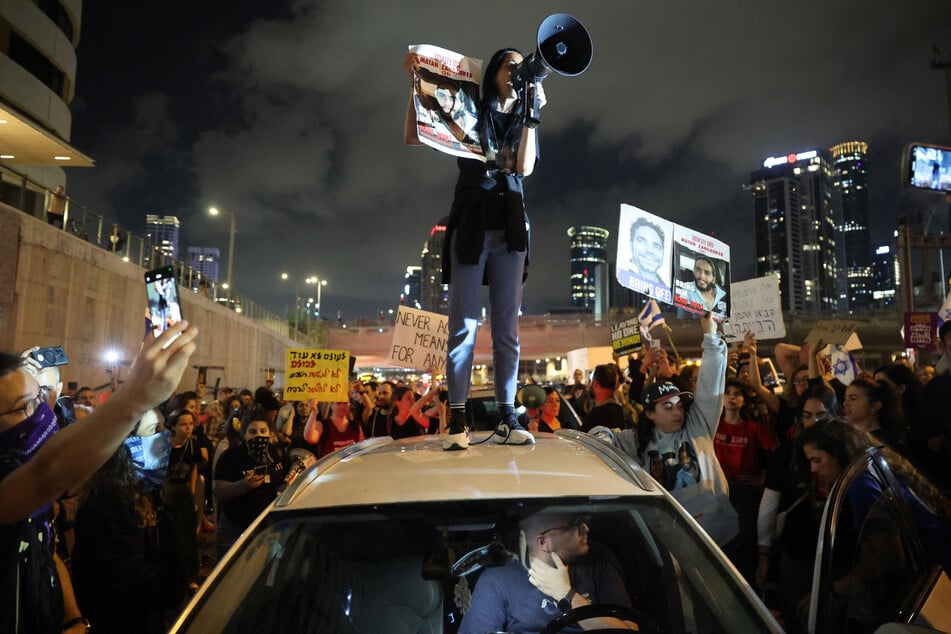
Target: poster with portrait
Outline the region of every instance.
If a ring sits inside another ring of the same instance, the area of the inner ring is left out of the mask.
[[[724,321],[730,317],[730,251],[728,245],[710,236],[676,224],[674,231],[674,243],[673,247],[674,259],[674,305],[688,312],[701,315],[710,310],[717,321]]]
[[[418,140],[423,144],[450,155],[484,160],[477,127],[480,82],[482,74],[482,61],[436,46],[424,44],[409,46],[409,52],[417,55],[413,80],[413,100],[415,105]]]
[[[636,207],[622,203],[620,210],[616,278],[621,285],[634,291],[672,305],[671,275],[674,234],[674,223]]]

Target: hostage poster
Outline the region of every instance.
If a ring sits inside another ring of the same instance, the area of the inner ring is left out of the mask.
[[[717,239],[628,204],[621,204],[618,230],[617,281],[624,287],[694,314],[703,315],[709,310],[717,321],[728,320],[730,313],[730,247]]]
[[[413,99],[416,115],[416,129],[418,140],[423,144],[450,155],[485,160],[481,146],[477,126],[480,82],[482,73],[482,61],[435,46],[422,44],[409,47],[409,52],[416,55],[413,80]]]

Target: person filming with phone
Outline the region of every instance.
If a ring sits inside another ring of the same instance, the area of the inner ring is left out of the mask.
[[[242,444],[229,448],[222,454],[215,467],[214,474],[214,488],[220,513],[216,533],[216,551],[219,561],[238,537],[274,499],[283,483],[287,469],[283,457],[279,455],[277,445],[271,442],[272,433],[266,410],[259,405],[252,405],[243,415],[241,421]]]
[[[51,527],[53,501],[72,487],[89,479],[115,452],[145,414],[166,399],[178,387],[193,352],[198,331],[182,321],[155,339],[147,339],[124,384],[91,414],[69,426],[58,430],[55,416],[46,399],[46,386],[40,384],[19,355],[0,353],[0,632],[83,632],[87,623],[78,610],[65,565],[54,554]]]

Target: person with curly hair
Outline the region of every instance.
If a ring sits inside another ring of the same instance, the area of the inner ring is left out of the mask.
[[[80,502],[74,526],[76,538],[72,559],[73,579],[80,607],[97,633],[125,633],[135,624],[136,631],[156,634],[167,630],[169,613],[183,597],[184,582],[169,563],[168,545],[160,539],[160,514],[150,494],[146,492],[144,482],[138,478],[127,446],[121,445],[116,453],[83,487],[79,496]]]

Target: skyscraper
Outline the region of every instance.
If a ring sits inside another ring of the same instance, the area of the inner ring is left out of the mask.
[[[422,308],[422,266],[407,266],[404,278],[404,286],[400,298],[400,304],[409,307],[418,309]]]
[[[433,312],[448,314],[448,285],[442,283],[442,254],[448,220],[448,216],[432,227],[429,238],[424,244],[421,256],[421,282],[420,297],[422,309]]]
[[[201,276],[213,282],[217,283],[218,279],[218,270],[220,258],[220,249],[211,247],[196,246],[187,248],[188,264],[194,271],[201,274]]]
[[[753,199],[755,232],[757,275],[778,274],[783,310],[807,315],[833,314],[837,307],[835,232],[833,197],[833,172],[829,153],[823,149],[767,158],[760,170],[752,172],[749,186]]]
[[[568,229],[567,234],[570,240],[570,289],[572,306],[593,311],[599,314],[606,314],[608,305],[608,283],[610,279],[607,263],[607,242],[610,232],[606,229],[593,226],[577,226]]]
[[[869,216],[867,180],[867,144],[860,141],[851,141],[838,144],[831,148],[834,164],[834,185],[836,189],[840,213],[836,228],[837,259],[839,268],[840,309],[848,313],[860,311],[871,304],[873,291],[872,266],[868,220]]]
[[[177,258],[180,222],[176,216],[160,216],[152,214],[146,214],[146,239],[150,247],[157,248],[165,255],[173,259]]]
[[[872,297],[874,305],[880,308],[885,308],[893,305],[896,298],[899,275],[895,249],[887,245],[876,245],[872,259]]]

